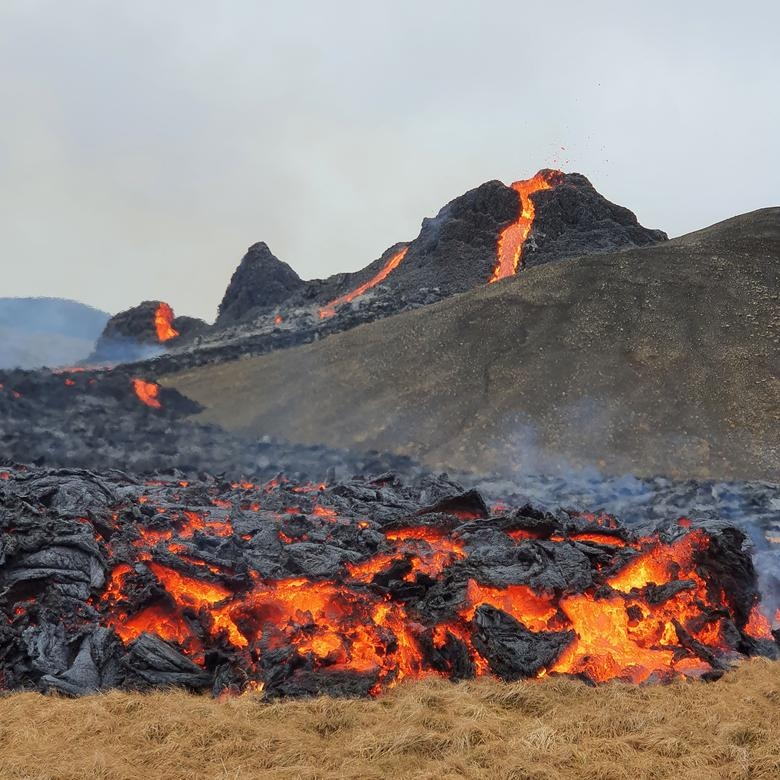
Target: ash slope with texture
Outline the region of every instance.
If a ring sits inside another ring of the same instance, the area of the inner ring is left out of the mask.
[[[780,466],[775,431],[779,401],[776,377],[778,268],[780,253],[780,207],[743,215],[662,244],[609,254],[590,255],[528,269],[515,278],[302,347],[174,375],[164,381],[208,407],[202,418],[236,430],[284,436],[298,441],[395,451],[421,458],[430,466],[513,473],[522,466],[553,467],[564,464],[593,464],[612,472],[683,474],[688,477],[774,478]]]

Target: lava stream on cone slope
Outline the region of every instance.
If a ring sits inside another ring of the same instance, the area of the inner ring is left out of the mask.
[[[500,234],[497,245],[497,262],[489,282],[493,283],[501,279],[515,275],[520,270],[523,247],[532,229],[535,217],[535,204],[530,196],[534,193],[554,187],[562,180],[563,175],[561,171],[545,170],[539,172],[531,179],[514,182],[511,186],[518,194],[519,202],[519,213],[516,221],[508,225]]]

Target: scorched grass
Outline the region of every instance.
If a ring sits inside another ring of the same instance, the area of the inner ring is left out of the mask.
[[[574,680],[559,678],[509,684],[487,679],[458,684],[436,679],[402,685],[377,700],[320,699],[269,703],[254,695],[220,701],[176,691],[144,695],[115,692],[72,700],[25,693],[0,698],[0,778],[39,780],[112,779],[116,780],[286,778],[321,780],[328,778],[472,778],[525,779],[590,778],[601,780],[647,778],[780,778],[780,664],[758,659],[746,663],[716,683],[680,682],[667,686],[639,687],[613,682],[594,689]]]

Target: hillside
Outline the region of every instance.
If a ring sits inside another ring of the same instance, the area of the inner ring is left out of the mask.
[[[739,216],[695,233],[649,247],[582,257],[529,268],[518,276],[301,347],[180,373],[162,380],[207,407],[201,418],[236,431],[283,436],[296,441],[388,450],[416,456],[431,466],[511,473],[594,464],[609,472],[660,473],[719,478],[773,478],[779,465],[775,431],[778,420],[777,339],[778,261],[780,257],[780,207]]]

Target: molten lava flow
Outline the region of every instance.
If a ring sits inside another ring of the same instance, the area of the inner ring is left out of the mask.
[[[152,408],[161,409],[162,405],[158,397],[160,388],[159,385],[153,382],[148,382],[142,379],[136,378],[132,380],[135,394],[144,404]]]
[[[759,610],[759,606],[755,605],[750,614],[744,630],[746,634],[754,638],[772,640],[772,628],[769,619]],[[780,609],[777,616],[780,617]]]
[[[381,282],[402,262],[409,248],[404,246],[400,251],[393,255],[385,265],[375,276],[352,291],[341,296],[335,299],[319,310],[319,315],[321,319],[328,318],[335,315],[337,306],[350,302]]]
[[[171,307],[167,303],[161,302],[155,311],[154,322],[158,339],[161,343],[172,339],[180,335],[178,331],[173,326],[174,313]]]
[[[535,216],[535,207],[530,195],[541,190],[550,189],[562,181],[563,174],[559,171],[551,171],[545,170],[538,173],[532,178],[528,180],[517,181],[510,186],[518,193],[520,204],[519,214],[516,221],[504,228],[499,237],[497,247],[497,263],[489,282],[492,283],[504,278],[512,276],[517,273],[520,264],[523,245],[531,230]]]
[[[203,669],[211,652],[232,657],[253,686],[268,685],[282,664],[314,673],[365,675],[369,692],[376,693],[405,679],[436,675],[484,675],[496,671],[482,640],[476,641],[487,605],[521,623],[525,643],[537,633],[560,644],[554,658],[525,674],[573,673],[597,683],[616,678],[638,682],[711,672],[714,659],[734,656],[734,632],[771,641],[771,624],[755,607],[742,626],[723,584],[702,563],[712,555],[712,538],[705,530],[682,524],[671,543],[658,536],[635,537],[607,516],[579,516],[575,530],[538,525],[525,529],[506,517],[461,521],[455,508],[449,525],[422,525],[418,514],[388,525],[379,514],[365,521],[366,505],[350,516],[346,499],[321,485],[292,485],[281,478],[263,485],[241,480],[226,487],[210,486],[196,507],[185,509],[179,501],[184,480],[148,480],[132,504],[113,515],[113,532],[126,521],[131,535],[94,605],[126,644],[145,632],[171,643]],[[583,545],[599,545],[599,562],[588,569],[593,580],[576,593],[571,588],[544,590],[521,581],[496,588],[495,579],[480,580],[479,557],[491,554],[492,546],[473,548],[475,536],[506,537],[494,548],[507,550],[511,564],[492,570],[505,582],[516,565],[518,572],[552,558],[552,547],[581,557]],[[301,566],[317,563],[320,547],[326,564],[347,539],[371,537],[336,565],[337,575],[300,576],[291,569],[273,579],[270,563],[296,557]],[[248,519],[242,504],[261,514]],[[251,568],[255,554],[266,568]],[[435,607],[431,613],[420,606],[427,600]]]
[[[377,673],[382,677],[393,674],[396,679],[406,671],[419,670],[421,655],[409,633],[408,621],[401,606],[385,602],[378,597],[329,582],[315,582],[302,579],[289,579],[260,585],[234,606],[224,608],[218,612],[217,624],[227,629],[228,635],[241,647],[261,645],[267,648],[280,647],[291,644],[302,654],[310,654],[316,662],[325,663],[330,668]],[[396,636],[393,645],[389,644],[390,632]]]
[[[484,604],[488,604],[502,610],[515,617],[532,631],[544,631],[550,628],[557,612],[557,608],[551,596],[537,593],[527,585],[511,585],[504,588],[497,588],[481,585],[472,579],[468,581],[466,601],[468,606],[460,612],[460,616],[468,620],[472,619],[477,606]]]
[[[597,544],[604,544],[612,546],[625,546],[625,543],[618,537],[602,533],[593,533],[583,532],[570,535],[569,538],[572,541],[591,542]]]
[[[711,667],[702,660],[688,657],[679,659],[676,651],[682,640],[678,633],[677,624],[688,629],[694,639],[721,650],[722,640],[719,621],[696,621],[702,614],[701,606],[712,602],[708,586],[696,570],[696,552],[705,550],[709,541],[701,530],[695,530],[668,546],[653,537],[644,540],[641,552],[607,581],[615,595],[584,593],[566,597],[559,604],[577,636],[553,667],[551,671],[586,675],[595,682],[622,676],[634,682],[643,682],[655,672],[682,671],[689,673],[706,671]],[[657,603],[642,594],[647,586],[658,586],[677,581],[681,588],[670,597]],[[719,594],[719,601],[725,602],[724,594]]]
[[[373,582],[378,576],[386,575],[393,566],[400,563],[405,572],[399,571],[397,576],[408,582],[414,582],[419,574],[431,577],[437,577],[456,560],[465,558],[464,548],[461,542],[439,529],[425,526],[386,531],[385,538],[393,544],[393,552],[379,553],[358,564],[347,564],[346,568],[353,579],[363,582]]]

